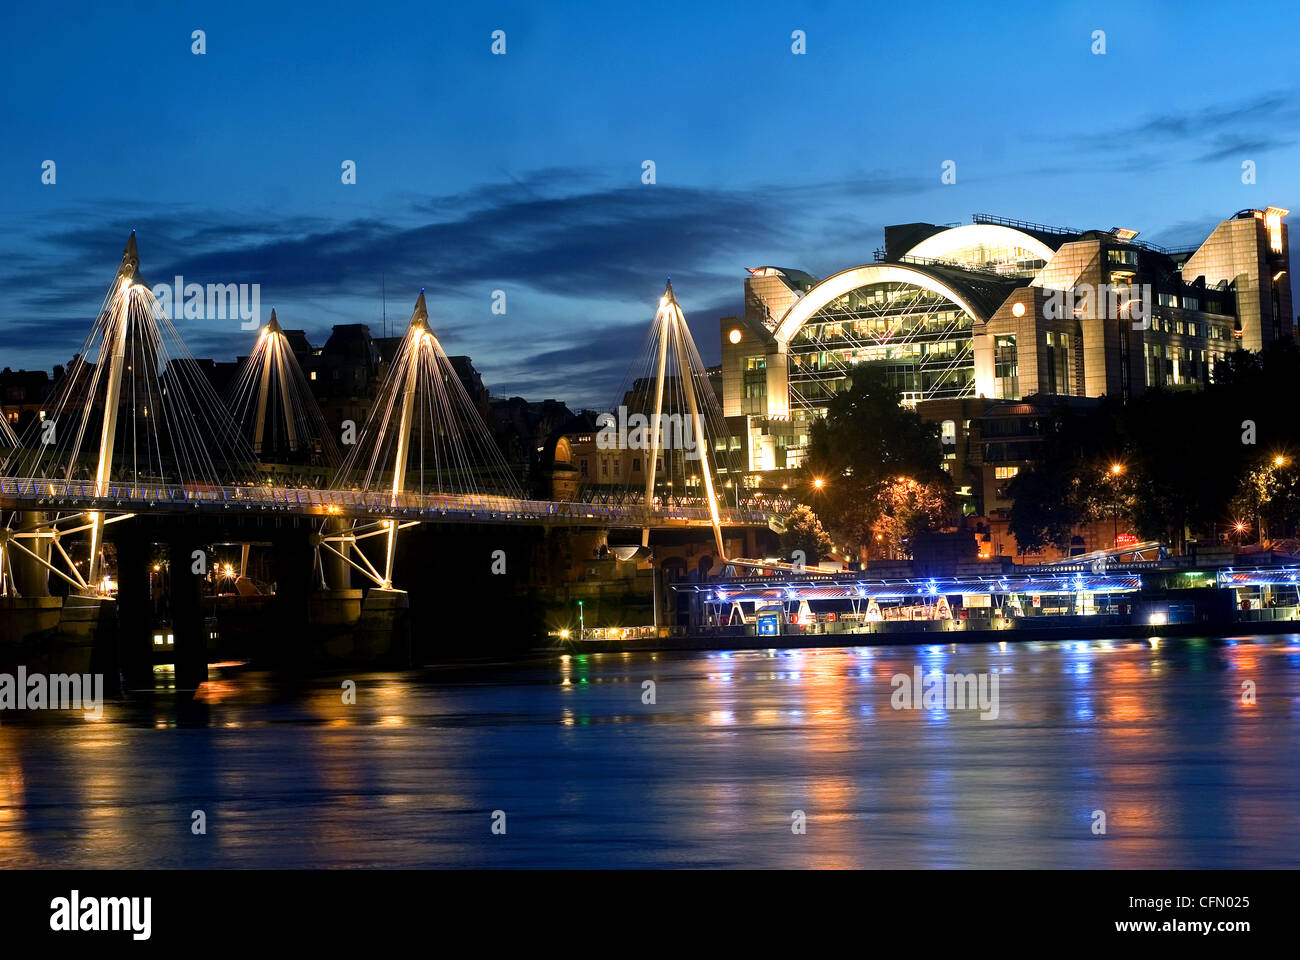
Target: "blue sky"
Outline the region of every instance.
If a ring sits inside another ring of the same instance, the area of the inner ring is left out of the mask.
[[[136,228],[146,279],[261,284],[262,308],[321,343],[333,323],[378,321],[386,282],[390,323],[404,324],[419,287],[426,287],[432,321],[449,353],[469,353],[494,393],[602,406],[612,402],[669,273],[706,359],[717,356],[717,317],[741,311],[744,267],[772,263],[824,275],[871,259],[886,223],[966,221],[976,211],[1080,227],[1130,226],[1158,244],[1192,243],[1238,209],[1276,204],[1300,211],[1300,75],[1283,41],[1300,23],[1295,5],[1259,3],[1248,16],[1226,3],[950,4],[777,3],[547,4],[316,3],[294,12],[270,3],[137,3],[5,7],[0,25],[0,367],[51,367],[77,350],[113,274],[128,230]],[[234,322],[179,322],[193,354],[226,358],[248,350],[251,337]],[[494,289],[506,290],[507,316],[491,315]],[[491,32],[506,31],[506,55],[491,55]],[[342,161],[356,161],[357,184],[340,183]],[[205,30],[207,53],[191,54],[192,30]],[[793,30],[806,31],[807,54],[791,54]],[[957,184],[940,184],[943,161],[956,162]],[[1255,161],[1257,184],[1241,184],[1242,161]],[[1106,55],[1091,53],[1093,30],[1106,31]],[[57,162],[57,183],[41,184],[43,161]],[[657,183],[641,184],[642,161],[655,161]]]

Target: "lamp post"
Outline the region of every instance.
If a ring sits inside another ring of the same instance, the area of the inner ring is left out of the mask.
[[[584,601],[580,599],[578,602],[579,609],[580,629],[579,640],[585,640],[585,625],[583,605],[584,607]]]
[[[1118,549],[1118,528],[1119,492],[1116,485],[1118,477],[1122,475],[1125,469],[1123,463],[1115,462],[1110,465],[1110,474],[1113,480],[1112,484],[1113,502],[1113,548]]]
[[[1259,528],[1259,541],[1261,545],[1266,541],[1266,530],[1265,521],[1261,504],[1257,509],[1257,520]],[[1289,459],[1279,453],[1272,458],[1272,469],[1270,473],[1279,469],[1287,465]]]

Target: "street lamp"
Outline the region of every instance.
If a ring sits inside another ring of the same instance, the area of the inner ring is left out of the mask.
[[[1113,548],[1118,548],[1118,528],[1119,490],[1113,486]],[[1125,469],[1124,463],[1116,462],[1112,462],[1109,467],[1109,471],[1112,478],[1116,479],[1124,473]]]
[[[578,602],[579,610],[580,628],[579,639],[585,639],[585,623],[583,606],[584,608],[584,601],[580,599]]]
[[[739,511],[739,502],[740,484],[736,483],[734,485],[732,480],[728,479],[725,485],[727,489],[734,489],[734,505],[736,510]]]
[[[1261,505],[1257,509],[1257,519],[1259,530],[1259,540],[1262,545],[1266,540],[1266,527]],[[1279,453],[1272,456],[1272,468],[1275,470],[1285,467],[1289,461],[1285,455]]]
[[[825,482],[824,478],[820,477],[814,477],[812,484],[815,490],[821,490],[825,486]]]

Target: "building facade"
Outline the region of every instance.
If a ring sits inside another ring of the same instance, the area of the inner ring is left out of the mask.
[[[1192,389],[1207,383],[1217,361],[1237,347],[1258,351],[1279,340],[1294,338],[1285,209],[1243,210],[1223,222],[1194,250],[1170,250],[1140,241],[1134,229],[1079,230],[978,215],[965,225],[903,224],[889,227],[873,261],[818,280],[803,271],[770,266],[752,268],[745,280],[745,315],[721,319],[723,411],[733,435],[742,438],[749,471],[775,471],[800,467],[807,454],[811,426],[861,362],[879,365],[907,404],[934,421],[968,421],[943,413],[955,400],[1016,401],[1030,397],[1134,397],[1149,387]]]

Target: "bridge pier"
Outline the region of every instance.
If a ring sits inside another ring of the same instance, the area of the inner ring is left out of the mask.
[[[371,587],[361,605],[360,616],[356,626],[353,657],[357,661],[404,667],[411,665],[411,642],[409,597],[406,591]]]
[[[171,578],[170,605],[177,690],[193,690],[206,681],[208,672],[207,635],[203,613],[202,576],[190,573],[189,564],[193,551],[205,548],[199,535],[183,527],[172,531],[167,539],[173,574]]]
[[[149,571],[150,537],[138,527],[127,529],[128,525],[122,523],[114,533],[117,561],[118,592],[117,605],[118,619],[114,674],[120,673],[129,689],[139,689],[153,687],[152,663],[154,615]]]
[[[362,589],[314,590],[310,596],[307,620],[312,638],[312,648],[307,654],[314,658],[335,662],[352,661],[355,644],[356,630],[362,613],[363,593]]]
[[[347,662],[355,659],[356,631],[362,613],[363,590],[352,588],[352,566],[346,558],[352,556],[352,543],[335,539],[327,545],[319,541],[325,536],[338,536],[350,529],[350,523],[342,519],[328,520],[323,535],[313,535],[321,565],[322,588],[318,582],[309,599],[308,620],[313,638],[312,658],[333,662]]]
[[[44,662],[44,669],[49,673],[71,672],[84,673],[93,672],[106,674],[105,689],[116,689],[115,676],[105,669],[105,661],[111,663],[117,632],[116,602],[109,598],[71,593],[64,599],[53,641]]]
[[[9,539],[4,558],[9,567],[3,572],[9,579],[14,591],[0,598],[0,665],[8,667],[27,662],[32,652],[53,641],[61,610],[61,600],[49,595],[47,569],[17,548],[13,536],[6,530],[0,530],[0,538]],[[22,546],[48,557],[50,540],[44,538],[36,539],[23,538]],[[44,522],[44,513],[27,512],[16,515],[17,526]]]
[[[328,591],[342,590],[347,592],[352,586],[352,567],[347,558],[351,556],[352,544],[346,541],[331,541],[328,546],[321,546],[319,552],[323,578]],[[325,535],[336,536],[345,533],[351,526],[346,520],[333,519],[326,524]]]
[[[313,531],[295,521],[292,526],[280,527],[271,538],[274,569],[275,594],[272,600],[270,621],[267,625],[268,635],[262,642],[270,661],[290,670],[302,669],[311,659],[313,639],[312,631],[303,628],[310,622],[313,595],[315,591]]]
[[[15,651],[26,642],[36,640],[43,636],[52,634],[59,622],[62,603],[59,597],[23,597],[8,596],[0,598],[0,649],[0,664],[16,664]]]
[[[8,554],[14,584],[19,596],[26,598],[49,597],[49,569],[36,559],[17,549],[11,549]],[[41,536],[36,538],[24,538],[20,541],[24,547],[49,562],[52,550],[52,537]],[[48,517],[44,512],[29,511],[18,514],[18,527],[34,526],[40,532]]]
[[[37,558],[51,559],[54,531],[42,528],[49,516],[41,511],[27,511],[16,515],[17,526],[37,532],[40,536],[16,538],[6,529],[0,533],[8,541],[6,555],[11,594],[0,598],[0,667],[12,668],[22,664],[28,671],[50,673],[106,673],[110,690],[116,687],[114,653],[116,622],[114,601],[72,593],[65,598],[50,595],[49,569]],[[19,543],[36,557],[16,548]]]

